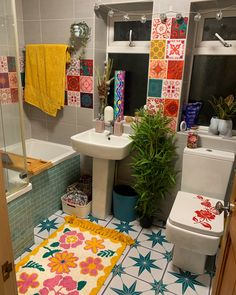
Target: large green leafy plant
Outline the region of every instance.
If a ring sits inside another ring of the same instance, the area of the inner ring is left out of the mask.
[[[235,116],[236,116],[236,103],[235,99],[233,95],[228,95],[228,96],[224,98],[221,96],[218,98],[217,98],[213,96],[212,100],[209,100],[209,102],[213,108],[215,112],[216,115],[219,119],[228,120]]]
[[[132,146],[133,151],[134,151],[131,165],[133,170],[134,182],[134,188],[138,195],[137,210],[140,217],[147,217],[151,218],[155,216],[159,210],[159,201],[165,198],[166,194],[176,183],[176,171],[174,167],[174,161],[176,157],[176,149],[175,145],[174,132],[169,126],[171,119],[158,112],[154,115],[149,114],[148,111],[141,111],[142,116],[141,120],[142,121],[132,125],[133,131],[134,131],[131,137],[133,141]]]

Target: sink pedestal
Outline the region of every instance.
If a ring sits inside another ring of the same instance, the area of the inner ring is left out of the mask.
[[[115,160],[102,159],[98,158],[93,158],[93,180],[92,185],[93,183],[92,190],[92,215],[97,218],[104,219],[111,213],[112,195],[114,179],[115,165]]]

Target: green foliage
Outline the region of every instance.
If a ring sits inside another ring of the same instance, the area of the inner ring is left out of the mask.
[[[79,291],[83,289],[87,283],[86,281],[79,281],[77,286],[77,290]]]
[[[45,271],[45,270],[42,265],[30,260],[28,263],[21,267],[24,268],[33,268],[37,269],[41,271]]]
[[[210,99],[209,102],[213,108],[215,112],[216,115],[219,119],[228,120],[235,116],[236,114],[236,102],[233,95],[230,95],[225,98],[224,99],[221,95],[219,98],[217,98],[213,96],[211,101]]]
[[[176,157],[176,151],[174,139],[174,132],[169,126],[171,119],[166,117],[161,112],[157,112],[154,116],[150,114],[146,111],[142,111],[143,116],[140,122],[132,125],[134,133],[131,137],[133,141],[132,146],[134,153],[132,160],[133,175],[135,179],[134,188],[138,195],[137,210],[140,216],[154,217],[159,210],[158,205],[159,207],[158,201],[165,198],[167,192],[175,185],[176,179],[176,171],[174,167],[174,161]]]
[[[100,251],[97,255],[101,257],[112,257],[115,253],[115,252],[109,249],[110,250],[104,250]]]

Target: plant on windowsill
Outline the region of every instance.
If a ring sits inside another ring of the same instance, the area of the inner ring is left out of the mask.
[[[232,135],[232,121],[231,119],[236,116],[236,102],[234,97],[235,96],[231,94],[224,98],[221,96],[217,98],[213,96],[211,101],[210,99],[209,102],[211,105],[216,115],[216,117],[211,118],[211,122],[209,128],[209,132],[214,134],[218,134],[222,135],[226,137],[231,137]]]
[[[140,219],[140,223],[143,227],[147,227],[151,226],[153,217],[156,216],[160,208],[159,201],[164,199],[169,190],[175,185],[177,173],[174,166],[176,155],[175,138],[173,130],[169,126],[171,119],[163,115],[161,111],[160,111],[155,114],[149,114],[148,110],[141,110],[142,120],[131,125],[134,132],[130,137],[132,138],[132,149],[134,152],[131,163],[134,179],[134,183],[133,187],[138,195],[138,199],[136,208]]]

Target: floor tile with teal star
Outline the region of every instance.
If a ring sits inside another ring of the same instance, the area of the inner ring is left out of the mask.
[[[212,277],[214,272],[209,271],[202,275],[198,275],[185,271],[179,269],[172,264],[172,257],[173,245],[167,241],[165,234],[165,228],[162,226],[153,226],[149,229],[142,229],[137,221],[129,222],[121,221],[110,216],[104,220],[100,220],[89,214],[88,220],[96,224],[115,229],[122,233],[130,235],[136,242],[130,247],[127,247],[100,290],[98,295],[182,295],[210,295]],[[46,238],[64,222],[64,218],[66,214],[59,210],[54,215],[43,221],[35,228],[35,245],[25,250],[21,257],[22,258],[32,250],[35,246]]]

